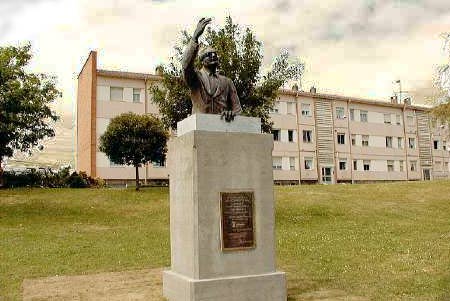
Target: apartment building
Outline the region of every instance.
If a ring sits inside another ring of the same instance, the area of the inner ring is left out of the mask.
[[[428,180],[449,177],[449,130],[447,125],[431,124],[429,109],[407,103],[386,102],[294,90],[279,90],[279,97],[271,114],[274,123],[273,132],[274,141],[273,158],[274,181],[281,184],[360,182],[410,180]],[[85,171],[91,176],[104,178],[111,183],[132,182],[135,170],[131,167],[113,165],[104,154],[98,151],[98,138],[105,131],[110,119],[121,113],[130,111],[140,114],[158,114],[158,108],[151,102],[150,86],[159,83],[161,78],[157,75],[103,70],[97,68],[97,52],[91,52],[78,77],[77,122],[77,170]],[[153,162],[140,169],[140,174],[144,181],[168,180],[168,173],[165,162]]]

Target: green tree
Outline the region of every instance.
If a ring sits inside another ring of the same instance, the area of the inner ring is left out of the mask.
[[[439,95],[433,100],[434,103],[433,114],[436,118],[443,122],[450,122],[450,33],[444,33],[441,35],[444,40],[444,44],[443,47],[444,51],[447,56],[448,62],[439,66],[437,70],[437,75],[435,79],[435,83],[440,91]]]
[[[160,162],[165,159],[165,154],[167,150],[166,143],[169,137],[161,121],[156,117],[152,115],[140,115],[129,112],[120,115],[112,119],[105,132],[100,138],[100,145],[99,149],[106,154],[111,162],[117,164],[134,166],[136,174],[136,190],[139,190],[140,185],[139,180],[139,172],[138,168],[149,161]]]
[[[37,146],[40,140],[46,137],[53,137],[55,134],[51,123],[58,120],[58,116],[50,108],[51,103],[61,96],[61,92],[56,87],[56,78],[48,75],[31,73],[27,71],[27,67],[32,58],[31,45],[27,44],[28,45],[16,47],[12,46],[4,47],[0,47],[0,163],[7,157],[11,157],[15,150],[31,153],[32,149]],[[0,165],[0,179],[2,172]]]
[[[304,70],[304,64],[297,62],[291,62],[287,51],[283,51],[275,59],[270,70],[262,75],[261,67],[263,58],[262,43],[257,40],[253,32],[248,28],[242,28],[233,22],[230,16],[226,18],[224,28],[213,29],[209,27],[200,41],[203,45],[208,45],[215,48],[220,60],[219,72],[233,80],[243,109],[242,114],[246,116],[260,117],[262,122],[262,128],[264,132],[270,132],[273,124],[270,119],[269,112],[273,106],[279,88],[291,80],[299,80]],[[165,127],[176,129],[176,123],[190,115],[192,107],[189,89],[182,80],[181,59],[183,50],[192,36],[183,30],[180,42],[174,47],[175,53],[168,63],[157,67],[162,73],[162,85],[155,84],[151,88],[154,102],[158,105]]]

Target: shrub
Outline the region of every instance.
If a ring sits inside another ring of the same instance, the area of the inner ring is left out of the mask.
[[[70,167],[65,167],[58,171],[54,171],[49,168],[47,169],[30,169],[21,172],[11,171],[5,171],[3,175],[4,183],[4,187],[14,188],[15,187],[46,187],[53,188],[72,187],[70,188],[104,187],[105,183],[102,179],[89,177],[85,172],[78,173],[75,171],[70,173]]]

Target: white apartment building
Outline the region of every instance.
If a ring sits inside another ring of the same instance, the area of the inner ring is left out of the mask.
[[[432,125],[428,109],[406,103],[385,102],[341,96],[291,90],[280,90],[278,99],[272,112],[274,144],[273,155],[274,182],[279,184],[359,182],[408,180],[428,180],[449,177],[449,130],[447,125]],[[134,176],[134,167],[114,166],[105,155],[98,150],[98,138],[105,131],[110,119],[122,113],[130,111],[141,114],[158,114],[158,108],[152,103],[149,88],[152,84],[158,83],[161,79],[158,75],[104,70],[97,69],[97,52],[91,52],[78,77],[77,122],[77,170],[86,171],[90,176],[103,178],[111,183],[133,182]],[[144,181],[168,181],[168,172],[164,162],[154,162],[141,168],[140,174]]]

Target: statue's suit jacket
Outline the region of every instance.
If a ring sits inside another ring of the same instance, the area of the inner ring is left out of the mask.
[[[238,115],[241,111],[241,107],[235,87],[231,79],[216,73],[217,74],[209,74],[207,69],[195,70],[194,65],[195,59],[197,55],[199,46],[195,41],[191,40],[188,45],[184,53],[182,62],[183,74],[183,78],[191,90],[192,109],[192,113],[204,113],[219,114],[227,110],[231,111]]]

